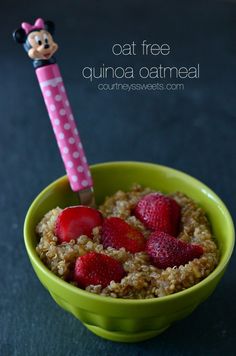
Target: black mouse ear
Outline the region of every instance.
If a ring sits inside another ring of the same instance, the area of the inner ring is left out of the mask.
[[[46,30],[53,35],[55,31],[55,26],[53,22],[51,21],[46,21],[45,20],[44,25],[45,30]]]
[[[27,37],[25,31],[21,28],[18,29],[13,32],[13,37],[16,42],[22,44],[25,42]]]

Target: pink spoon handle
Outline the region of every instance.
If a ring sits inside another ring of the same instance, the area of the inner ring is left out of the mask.
[[[40,67],[36,69],[36,73],[44,99],[56,138],[72,190],[75,191],[80,191],[92,187],[93,183],[90,172],[79,135],[67,96],[60,71],[57,64],[52,64]]]

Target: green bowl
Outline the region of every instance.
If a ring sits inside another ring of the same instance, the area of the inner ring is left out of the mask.
[[[106,339],[123,342],[136,342],[151,338],[163,332],[174,322],[187,316],[212,293],[223,275],[233,250],[234,240],[234,229],[231,217],[226,207],[216,194],[201,182],[179,171],[166,167],[149,163],[135,162],[111,162],[92,166],[91,170],[94,182],[96,200],[97,204],[102,203],[105,197],[112,194],[120,189],[127,191],[134,182],[167,193],[178,191],[185,193],[203,207],[207,214],[212,226],[213,232],[216,237],[221,256],[219,264],[213,272],[201,282],[190,288],[172,295],[159,298],[136,300],[117,299],[109,297],[104,297],[84,291],[62,280],[51,272],[40,260],[35,250],[38,239],[35,233],[35,227],[47,211],[57,206],[64,207],[78,204],[76,194],[71,191],[66,176],[57,180],[44,189],[33,202],[29,209],[25,220],[24,231],[25,244],[32,265],[39,279],[59,306],[71,313],[83,323],[92,332]]]

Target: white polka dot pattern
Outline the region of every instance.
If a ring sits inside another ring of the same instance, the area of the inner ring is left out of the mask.
[[[77,168],[78,172],[83,172],[84,170],[83,166],[78,166]]]
[[[55,98],[56,101],[61,101],[62,100],[62,96],[60,95],[56,95]]]
[[[69,141],[70,144],[74,144],[75,143],[75,139],[72,137],[70,137],[68,141]]]
[[[67,166],[70,168],[74,167],[73,166],[73,162],[71,161],[67,161]]]
[[[66,115],[66,110],[64,109],[60,109],[59,112],[60,115],[62,116]]]
[[[70,124],[68,123],[67,122],[64,126],[65,129],[68,130],[70,129]]]
[[[38,68],[36,72],[41,88],[51,121],[61,154],[65,166],[72,190],[77,191],[94,186],[93,184],[90,172],[75,122],[66,93],[58,66],[57,64],[47,66]]]

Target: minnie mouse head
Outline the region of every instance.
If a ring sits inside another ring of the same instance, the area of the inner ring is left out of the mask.
[[[58,48],[58,45],[54,41],[52,36],[54,32],[55,27],[53,22],[49,21],[45,21],[40,18],[35,21],[34,25],[24,22],[21,24],[21,28],[17,29],[13,34],[15,41],[23,45],[24,48],[28,54],[29,57],[34,60],[34,66],[36,67],[41,66],[46,64],[55,63],[55,59],[52,57]]]

